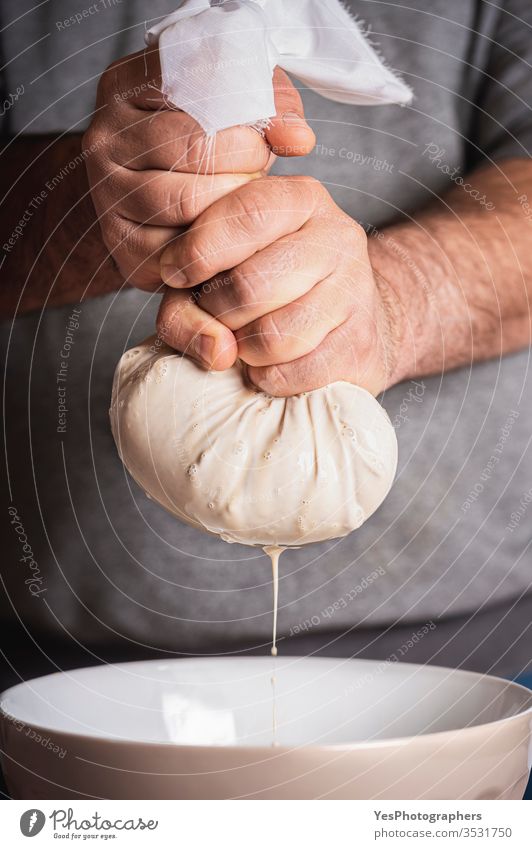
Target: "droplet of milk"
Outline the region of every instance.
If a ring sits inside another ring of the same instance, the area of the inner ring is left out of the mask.
[[[230,536],[224,533],[221,533],[220,536],[221,539],[226,542],[230,544],[232,544],[234,541]]]

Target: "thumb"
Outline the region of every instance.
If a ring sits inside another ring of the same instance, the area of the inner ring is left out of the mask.
[[[314,133],[305,120],[303,106],[300,95],[285,72],[277,67],[274,72],[273,82],[276,110],[276,115],[271,121],[270,125],[265,131],[266,139],[275,154],[282,156],[305,156],[313,149],[316,141]]]

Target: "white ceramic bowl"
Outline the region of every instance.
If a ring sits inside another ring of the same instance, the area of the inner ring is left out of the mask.
[[[50,675],[11,688],[0,697],[2,762],[9,790],[15,798],[215,799],[219,798],[454,799],[521,798],[528,778],[532,701],[532,693],[519,685],[487,676],[435,667],[386,662],[292,657],[249,657],[139,662],[95,667]]]

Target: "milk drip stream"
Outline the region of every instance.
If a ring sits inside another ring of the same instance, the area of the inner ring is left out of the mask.
[[[272,569],[273,603],[273,622],[271,656],[277,657],[277,648],[276,644],[277,630],[278,593],[278,567],[280,555],[284,552],[285,548],[273,545],[263,546],[263,551],[270,557]]]
[[[277,658],[277,644],[276,646],[277,630],[278,594],[278,568],[280,556],[284,551],[284,547],[271,545],[263,547],[263,551],[270,557],[272,568],[273,608],[273,618],[272,639],[271,654],[273,658]],[[271,678],[272,690],[272,746],[278,746],[276,736],[277,731],[276,714],[276,677],[274,672]]]
[[[196,529],[204,530],[228,542],[261,547],[271,560],[273,585],[272,686],[275,698],[275,669],[277,649],[278,567],[280,554],[288,548],[344,537],[360,526],[382,503],[392,484],[397,463],[397,436],[386,412],[368,391],[342,380],[298,396],[272,397],[248,385],[240,362],[222,372],[206,372],[192,360],[151,337],[123,355],[115,371],[110,413],[113,434],[122,461],[146,494],[172,514]]]

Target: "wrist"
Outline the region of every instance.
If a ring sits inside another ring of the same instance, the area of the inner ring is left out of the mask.
[[[379,308],[380,319],[378,323],[379,353],[379,359],[382,377],[379,393],[406,379],[408,368],[405,362],[403,343],[405,332],[405,316],[403,307],[394,289],[386,278],[373,267],[373,277],[376,289]]]
[[[80,134],[60,138],[46,137],[24,138],[11,145],[2,177],[9,203],[3,204],[2,229],[6,235],[1,241],[10,245],[2,268],[10,285],[3,287],[0,300],[0,315],[6,318],[47,307],[64,305],[118,289],[123,283],[104,245],[90,195]],[[10,182],[12,173],[21,173],[16,192],[12,189]]]
[[[430,287],[422,269],[415,261],[412,248],[405,239],[400,227],[380,233],[368,241],[368,252],[383,316],[383,346],[386,364],[384,382],[384,389],[406,380],[429,372],[430,348],[434,335],[433,311],[431,306]]]

